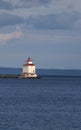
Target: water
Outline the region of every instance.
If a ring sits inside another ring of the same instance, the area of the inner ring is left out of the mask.
[[[0,130],[81,130],[81,77],[43,77],[39,79],[14,79],[16,78],[10,79],[0,79]]]

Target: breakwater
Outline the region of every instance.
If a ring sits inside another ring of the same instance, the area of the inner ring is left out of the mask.
[[[22,75],[10,74],[0,74],[0,78],[41,78],[39,76],[35,77],[26,77]]]
[[[19,75],[7,74],[0,74],[0,78],[19,78],[21,76]]]

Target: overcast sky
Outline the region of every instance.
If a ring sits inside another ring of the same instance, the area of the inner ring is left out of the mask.
[[[25,62],[28,56],[32,57],[34,63],[36,64],[37,68],[61,69],[81,69],[81,0],[29,0],[0,0],[0,67],[22,67],[22,66]]]

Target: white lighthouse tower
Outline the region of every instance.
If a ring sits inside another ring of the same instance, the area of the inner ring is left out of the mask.
[[[26,78],[36,78],[37,76],[36,71],[36,67],[34,63],[33,65],[31,58],[29,57],[28,56],[27,63],[23,65],[23,69],[22,76]]]

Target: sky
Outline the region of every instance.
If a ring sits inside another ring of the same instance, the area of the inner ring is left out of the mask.
[[[30,56],[35,64],[37,68],[56,69],[81,69],[81,0],[51,0],[0,0],[0,67],[22,67],[22,66],[26,61],[26,59]]]

